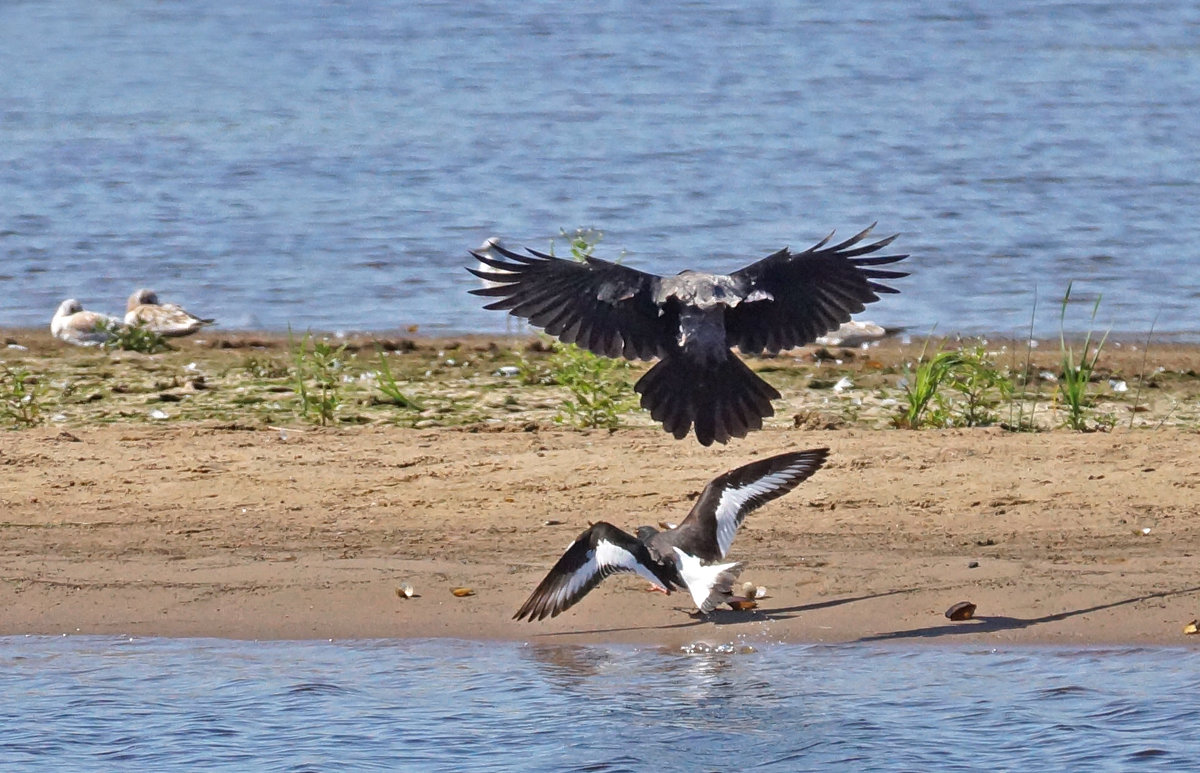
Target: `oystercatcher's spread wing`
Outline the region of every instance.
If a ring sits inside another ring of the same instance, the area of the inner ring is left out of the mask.
[[[687,516],[676,529],[658,533],[649,542],[656,552],[667,552],[662,547],[678,547],[687,553],[705,561],[716,561],[724,558],[747,514],[766,503],[791,491],[820,468],[828,456],[828,447],[783,454],[750,463],[721,475],[708,484]]]
[[[635,537],[606,522],[598,522],[580,535],[570,546],[516,613],[514,619],[526,618],[533,621],[556,616],[578,602],[607,576],[621,572],[632,572],[669,591],[675,586],[663,575],[661,566],[652,559],[645,545]]]

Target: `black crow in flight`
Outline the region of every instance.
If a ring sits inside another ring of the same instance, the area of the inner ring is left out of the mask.
[[[893,288],[875,281],[902,278],[908,273],[877,268],[903,260],[908,255],[875,255],[897,237],[864,243],[873,226],[844,241],[826,247],[833,234],[800,253],[785,248],[728,275],[687,270],[666,278],[589,256],[581,262],[556,258],[530,249],[525,256],[495,244],[494,254],[472,253],[488,269],[467,269],[495,286],[472,290],[472,294],[498,298],[484,308],[508,311],[558,339],[606,356],[659,361],[634,384],[644,408],[679,440],[693,427],[700,444],[723,443],[762,427],[762,419],[775,413],[770,401],[781,395],[730,351],[735,345],[743,354],[774,353],[806,344],[834,329]]]

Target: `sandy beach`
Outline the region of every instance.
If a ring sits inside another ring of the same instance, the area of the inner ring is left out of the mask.
[[[763,362],[788,401],[764,430],[721,448],[674,440],[633,411],[617,431],[565,428],[548,419],[554,388],[516,388],[506,399],[480,398],[493,415],[482,420],[384,419],[366,399],[353,410],[368,418],[321,428],[288,408],[285,376],[273,386],[282,408],[252,403],[237,378],[269,360],[287,361],[281,343],[238,336],[186,343],[167,355],[110,354],[61,346],[44,333],[16,331],[5,357],[57,385],[68,371],[87,386],[45,396],[47,418],[33,427],[0,432],[0,531],[0,635],[81,633],[248,638],[455,637],[584,643],[880,642],[1200,645],[1183,627],[1200,614],[1200,440],[1194,423],[1195,385],[1186,375],[1164,380],[1131,407],[1132,395],[1119,395],[1108,432],[1010,432],[995,426],[912,431],[888,428],[878,417],[890,398],[878,389],[847,418],[811,369],[833,367],[817,356]],[[650,594],[640,579],[613,576],[563,616],[538,623],[514,622],[510,617],[572,539],[593,520],[625,527],[680,520],[709,478],[761,456],[820,445],[832,448],[829,464],[794,492],[750,515],[729,556],[748,565],[742,577],[768,588],[757,609],[694,619],[687,594]],[[515,348],[509,342],[437,341],[395,348],[402,383],[430,403],[438,390],[464,390],[425,365],[455,352],[481,362],[482,379]],[[1144,373],[1186,374],[1198,360],[1193,347],[1163,347],[1157,354],[1109,349],[1104,377],[1134,379]],[[915,345],[894,344],[839,362],[861,384],[868,369],[890,383]],[[943,613],[960,600],[977,604],[975,619],[951,623]],[[157,405],[171,416],[162,422],[145,418]],[[407,581],[417,593],[409,600],[396,592]],[[224,394],[235,408],[204,404]],[[453,587],[470,587],[474,595],[455,597]],[[199,388],[186,374],[207,373]]]

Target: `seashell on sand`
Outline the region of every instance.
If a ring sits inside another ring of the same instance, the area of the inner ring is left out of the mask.
[[[952,621],[960,621],[967,620],[972,618],[977,607],[974,603],[968,601],[964,601],[953,605],[945,612],[945,616]]]

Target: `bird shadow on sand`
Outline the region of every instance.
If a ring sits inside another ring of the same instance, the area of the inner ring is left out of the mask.
[[[689,621],[683,622],[649,626],[633,626],[546,633],[536,635],[550,637],[580,636],[638,630],[671,630],[702,626],[707,624],[731,625],[766,622],[790,619],[803,612],[833,607],[866,600],[926,590],[930,588],[918,588],[914,587],[848,597],[779,608],[766,608],[761,606],[751,610],[738,611],[726,609],[719,609],[703,616],[696,612],[689,612]],[[683,607],[676,607],[677,611],[688,612]]]
[[[902,594],[931,590],[926,587],[912,587],[856,596],[809,603],[785,607],[771,607],[759,606],[750,610],[717,609],[705,616],[693,612],[694,621],[669,627],[679,628],[707,623],[718,625],[725,625],[788,620],[796,617],[802,613],[839,606],[851,603]]]
[[[895,631],[862,637],[856,641],[862,643],[911,639],[924,639],[967,634],[982,634],[1023,629],[1038,625],[1057,622],[1070,618],[1146,601],[1190,594],[1200,592],[1200,585],[1188,588],[1158,592],[1129,598],[1118,601],[1031,618],[1021,618],[1005,616],[978,616],[965,621],[953,622],[920,628]]]

